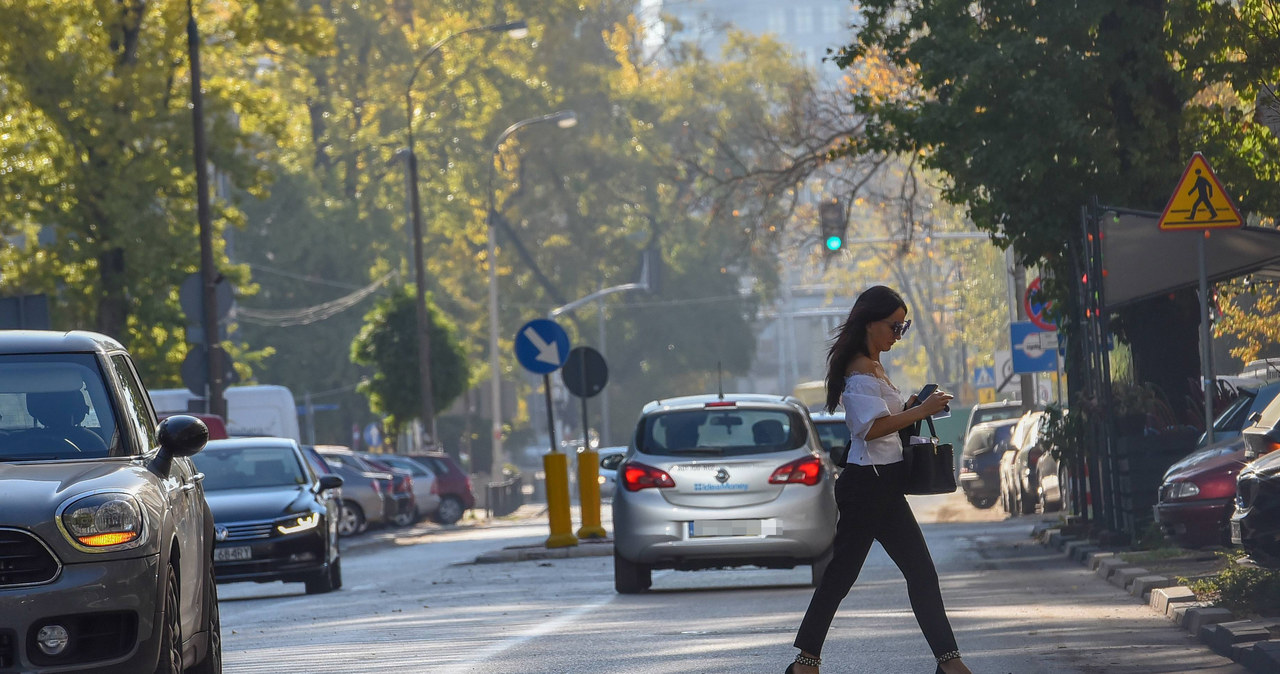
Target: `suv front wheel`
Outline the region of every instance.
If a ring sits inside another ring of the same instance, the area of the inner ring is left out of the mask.
[[[651,567],[626,560],[615,551],[614,556],[615,591],[620,594],[636,594],[647,590],[651,585]]]

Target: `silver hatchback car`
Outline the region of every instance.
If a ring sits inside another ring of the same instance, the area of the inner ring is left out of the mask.
[[[838,513],[834,495],[834,467],[803,405],[795,398],[755,394],[694,395],[652,402],[644,406],[625,459],[617,468],[617,489],[613,499],[615,590],[625,594],[641,592],[651,587],[651,570],[665,568],[688,570],[755,565],[774,569],[813,565],[812,580],[816,586],[829,562]]]

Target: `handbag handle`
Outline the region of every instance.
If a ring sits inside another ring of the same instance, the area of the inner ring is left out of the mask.
[[[929,428],[931,436],[936,439],[938,436],[934,425],[930,416],[926,416],[924,420],[927,424]]]

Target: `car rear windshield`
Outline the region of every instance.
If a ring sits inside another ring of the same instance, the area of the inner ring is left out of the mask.
[[[737,456],[775,452],[798,448],[807,442],[808,434],[800,412],[774,408],[734,408],[681,410],[651,414],[642,419],[637,429],[636,446],[641,453],[661,455],[678,455]]]
[[[966,455],[974,455],[989,451],[1001,442],[1009,441],[1015,423],[977,427],[970,432],[962,453]]]
[[[192,457],[197,467],[205,476],[203,485],[206,491],[292,486],[306,484],[308,480],[295,452],[286,447],[238,447],[232,448],[210,447]]]
[[[50,460],[99,458],[127,453],[118,437],[116,419],[97,359],[91,354],[38,354],[0,356],[0,452],[0,461]]]
[[[1020,406],[1011,406],[998,408],[980,409],[975,412],[974,421],[974,425],[985,422],[1012,419],[1016,419],[1022,416],[1022,410]]]

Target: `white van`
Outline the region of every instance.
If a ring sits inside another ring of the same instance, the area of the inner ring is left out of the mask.
[[[248,385],[228,387],[223,394],[227,404],[227,431],[230,436],[265,436],[290,438],[301,443],[297,407],[293,395],[287,387],[276,385]],[[150,396],[158,414],[188,412],[188,401],[195,399],[195,395],[185,388],[152,390]]]

